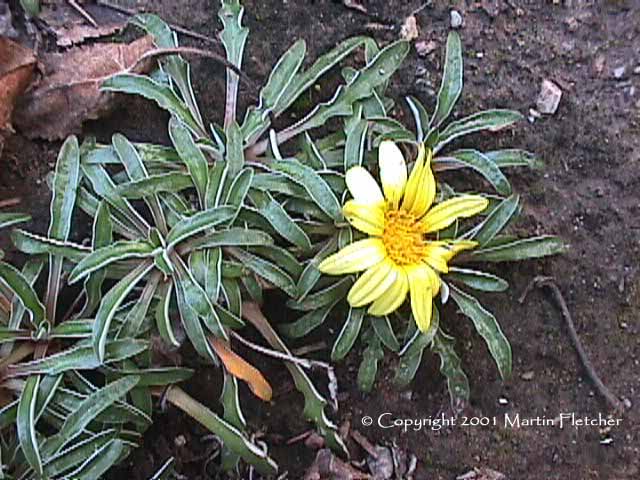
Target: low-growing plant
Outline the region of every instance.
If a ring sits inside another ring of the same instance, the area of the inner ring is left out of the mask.
[[[462,90],[462,52],[458,34],[449,34],[442,85],[433,115],[415,98],[406,98],[416,126],[413,132],[392,117],[395,102],[386,96],[387,85],[409,51],[409,43],[400,40],[381,48],[369,37],[351,37],[304,69],[305,43],[297,40],[277,61],[257,101],[239,122],[237,109],[243,54],[249,31],[242,23],[243,9],[238,0],[223,0],[219,15],[224,28],[219,36],[226,52],[226,87],[223,125],[204,122],[191,85],[190,69],[171,29],[155,15],[138,15],[132,22],[154,37],[159,70],[150,76],[124,73],[105,80],[103,90],[142,96],[169,112],[169,146],[133,142],[116,133],[109,145],[71,137],[63,144],[52,180],[51,225],[46,236],[15,228],[11,237],[17,249],[30,257],[21,270],[0,262],[1,386],[2,463],[14,478],[95,478],[125,458],[151,423],[155,397],[172,403],[207,428],[220,440],[222,469],[240,471],[240,459],[267,476],[278,471],[265,446],[254,441],[241,409],[238,380],[244,381],[259,399],[271,401],[272,389],[263,374],[235,351],[238,343],[283,362],[304,399],[304,413],[332,449],[345,456],[349,454],[326,410],[335,403],[335,379],[328,365],[293,356],[280,335],[297,340],[316,330],[329,337],[327,318],[336,317],[341,327],[330,354],[333,362],[346,358],[359,336],[364,346],[357,384],[364,390],[372,389],[379,362],[389,350],[398,357],[397,382],[401,387],[412,381],[427,347],[438,353],[455,404],[468,400],[469,385],[434,299],[453,300],[483,336],[503,378],[511,372],[511,350],[493,315],[465,290],[504,291],[507,281],[466,265],[470,263],[535,258],[560,252],[565,247],[554,236],[519,239],[502,233],[522,209],[502,170],[507,167],[536,165],[533,156],[520,150],[481,151],[463,148],[442,154],[443,148],[465,134],[508,127],[522,117],[515,111],[489,110],[445,124]],[[153,353],[159,341],[165,350],[191,345],[203,363],[221,368],[220,416],[176,386],[193,375],[192,369],[162,363]],[[343,83],[327,101],[276,131],[302,95],[359,49],[364,51],[365,66],[342,68]],[[496,192],[462,194],[433,174],[468,168],[478,172]],[[295,322],[283,324],[263,313],[264,296],[273,290],[287,297],[288,308],[303,313]],[[315,364],[329,370],[328,400],[319,392],[306,371]],[[79,232],[87,215],[92,222],[90,245],[69,239],[73,220]],[[0,227],[27,220],[20,215],[0,215]],[[244,337],[251,326],[269,346],[258,345]],[[155,476],[159,479],[171,469],[170,459]],[[379,169],[382,190],[371,176]],[[416,159],[409,171],[404,158]],[[48,280],[40,281],[46,266]]]

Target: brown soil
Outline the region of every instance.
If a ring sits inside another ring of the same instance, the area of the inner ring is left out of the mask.
[[[359,357],[355,351],[339,369],[341,407],[337,422],[348,421],[374,443],[394,443],[419,459],[416,479],[452,479],[476,467],[489,467],[515,479],[634,479],[640,477],[640,345],[638,260],[640,241],[640,75],[632,73],[640,64],[640,3],[636,1],[499,1],[437,2],[417,13],[422,39],[437,41],[439,49],[422,59],[412,52],[393,83],[392,94],[399,100],[411,93],[432,107],[440,76],[443,45],[449,26],[449,4],[455,4],[464,17],[465,89],[456,115],[492,107],[514,108],[528,115],[544,78],[553,79],[564,91],[557,114],[521,124],[513,134],[476,138],[480,147],[523,147],[538,154],[546,165],[544,171],[513,171],[510,179],[527,204],[516,230],[518,234],[556,233],[572,245],[570,252],[561,257],[494,269],[512,284],[507,295],[482,295],[482,302],[495,313],[513,346],[514,376],[503,384],[482,341],[474,333],[471,325],[451,308],[444,309],[444,324],[458,339],[458,349],[471,382],[472,396],[467,416],[496,417],[498,425],[404,431],[361,426],[361,417],[391,412],[394,418],[427,418],[448,412],[448,395],[435,357],[428,354],[409,392],[392,388],[393,359],[384,364],[373,393],[363,396],[354,385]],[[286,47],[299,37],[307,40],[310,59],[332,47],[338,41],[354,34],[369,33],[382,43],[397,38],[403,19],[423,3],[417,0],[366,0],[367,15],[327,0],[307,1],[245,0],[246,20],[251,32],[245,64],[250,77],[261,81]],[[537,291],[521,306],[516,299],[537,273],[554,276],[565,295],[584,345],[599,373],[614,392],[632,403],[620,426],[605,432],[597,427],[503,426],[503,415],[554,418],[563,412],[595,418],[610,411],[588,380],[571,345],[558,310],[548,295]],[[262,365],[275,388],[275,403],[263,406],[244,391],[245,412],[253,428],[262,429],[275,457],[291,479],[300,479],[316,454],[302,445],[286,446],[285,440],[310,428],[302,419],[302,400],[277,364]],[[177,456],[179,472],[190,479],[214,477],[212,465],[207,465],[206,432],[174,410],[158,414],[142,448],[131,456],[120,473],[134,479],[147,478],[169,455]],[[23,197],[22,209],[35,215],[37,229],[44,230],[49,200],[44,178],[55,159],[58,144],[29,141],[17,134],[6,145],[0,168],[0,198]],[[106,139],[117,130],[135,140],[166,141],[166,116],[140,99],[128,99],[128,106],[108,118],[87,125],[84,134]],[[177,1],[120,2],[151,9],[167,20],[212,36],[218,27],[212,2],[203,0]],[[218,64],[194,58],[195,85],[205,117],[221,121],[223,72]],[[213,368],[205,368],[186,388],[212,408],[217,402],[219,380]],[[624,65],[623,78],[614,78],[613,70]],[[371,24],[389,26],[371,30]],[[353,457],[363,458],[356,448]]]

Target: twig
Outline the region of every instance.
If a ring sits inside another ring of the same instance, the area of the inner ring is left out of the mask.
[[[552,277],[539,276],[534,278],[525,290],[519,299],[519,303],[523,303],[531,290],[536,287],[540,288],[545,287],[549,288],[552,292],[556,301],[560,308],[568,330],[571,340],[588,375],[598,391],[613,408],[620,413],[624,412],[625,408],[621,401],[614,395],[602,381],[596,371],[587,354],[577,333],[573,320],[563,296],[555,281]]]
[[[248,347],[258,352],[271,357],[291,362],[296,364],[304,368],[309,369],[313,368],[314,366],[327,369],[331,368],[327,363],[300,358],[286,353],[270,349],[254,343],[246,339],[236,332],[232,330],[230,332],[232,336]]]
[[[3,200],[0,200],[0,208],[5,208],[15,206],[21,203],[21,199],[18,197],[15,197],[7,199]]]
[[[67,0],[67,3],[74,9],[89,23],[93,26],[93,27],[98,28],[98,24],[97,23],[91,15],[74,0]]]
[[[173,30],[184,35],[215,44],[220,44],[219,40],[188,29],[172,23],[168,23],[169,27]],[[134,10],[103,0],[97,0],[98,5],[105,7],[126,15],[134,16],[140,13]]]

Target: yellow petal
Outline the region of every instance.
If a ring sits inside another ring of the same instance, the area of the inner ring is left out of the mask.
[[[421,176],[417,185],[417,189],[414,202],[409,211],[417,217],[420,218],[427,212],[433,203],[436,193],[436,184],[434,175],[431,166],[431,159],[432,153],[429,151],[427,158],[423,167]]]
[[[449,261],[457,254],[462,251],[474,248],[478,245],[478,242],[466,240],[456,240],[458,241],[453,241],[449,243],[448,247],[448,251],[447,255],[446,260]]]
[[[346,299],[352,307],[359,307],[365,305],[374,301],[378,298],[395,282],[397,275],[393,262],[389,259],[385,259],[362,274],[351,288]]]
[[[350,192],[355,200],[360,203],[377,204],[384,202],[384,198],[379,186],[371,174],[364,168],[360,166],[356,166],[349,169],[346,173],[346,184]]]
[[[384,209],[380,206],[360,203],[354,200],[348,200],[343,207],[343,214],[352,226],[361,231],[370,235],[381,236],[384,229]]]
[[[405,301],[409,288],[408,280],[405,270],[400,267],[394,267],[396,271],[396,278],[393,284],[376,300],[372,303],[368,310],[371,315],[382,316],[389,314],[399,308]]]
[[[443,273],[448,273],[448,268],[447,261],[451,258],[449,249],[446,242],[428,242],[428,243],[425,249],[425,255],[423,260],[431,267],[436,270]]]
[[[345,247],[338,252],[328,257],[322,261],[318,267],[321,272],[327,274],[336,275],[359,272],[367,269],[375,265],[381,261],[386,257],[386,250],[383,243],[380,239],[372,238],[357,241]]]
[[[399,147],[393,141],[382,141],[379,147],[379,160],[380,176],[385,198],[395,208],[397,208],[402,197],[407,181],[407,167],[402,153]]]
[[[429,269],[426,265],[412,265],[405,268],[407,273],[410,291],[411,303],[412,312],[417,325],[420,331],[425,332],[428,330],[431,321],[433,296],[431,286],[431,281]]]
[[[406,184],[402,207],[406,211],[410,211],[415,201],[418,191],[418,187],[423,173],[425,154],[425,148],[420,144],[417,157]]]
[[[462,195],[448,200],[437,205],[430,210],[422,220],[423,225],[426,233],[434,232],[445,228],[452,224],[457,218],[468,218],[484,210],[488,205],[488,200],[482,196],[474,195]]]
[[[439,293],[441,285],[441,281],[439,276],[435,270],[427,266],[427,271],[429,278],[431,286],[431,294],[433,298]]]

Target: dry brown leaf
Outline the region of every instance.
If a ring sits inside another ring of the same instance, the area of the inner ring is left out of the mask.
[[[36,63],[36,59],[31,50],[20,45],[4,37],[0,37],[0,155],[3,149],[5,136],[13,132],[11,120],[15,104],[18,98],[26,89],[30,83]]]
[[[100,25],[97,28],[90,25],[82,24],[73,24],[70,26],[65,26],[55,30],[57,45],[61,47],[69,47],[83,42],[88,39],[95,39],[112,35],[119,32],[124,28],[125,24],[121,23],[110,23],[112,24]]]
[[[150,59],[136,64],[144,53],[154,48],[152,36],[145,36],[129,44],[106,43],[93,45],[88,47],[71,49],[63,53],[48,53],[40,60],[44,65],[44,77],[39,84],[20,100],[14,113],[14,123],[28,138],[44,138],[50,140],[62,139],[72,133],[79,133],[83,122],[90,119],[96,119],[110,111],[114,105],[115,93],[101,92],[99,88],[102,81],[115,74],[126,71],[135,65],[132,72],[139,73],[149,72],[154,62]]]
[[[371,479],[371,476],[354,468],[354,467],[338,458],[328,449],[323,449],[318,452],[313,464],[307,471],[303,480],[360,480]]]
[[[219,357],[226,368],[233,376],[247,383],[253,393],[262,400],[266,401],[270,401],[272,397],[272,388],[260,371],[258,370],[232,351],[227,343],[210,335],[209,340],[214,350]]]
[[[414,40],[419,37],[419,31],[417,21],[415,15],[409,15],[405,20],[401,28],[400,35],[403,39],[410,42]]]

